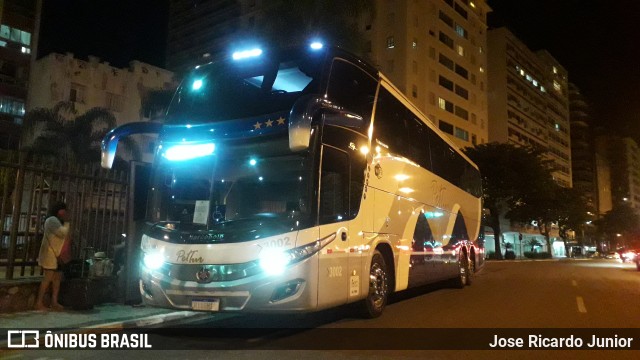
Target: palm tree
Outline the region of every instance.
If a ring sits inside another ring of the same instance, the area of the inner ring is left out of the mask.
[[[100,142],[107,132],[118,124],[113,114],[106,109],[98,107],[93,108],[82,114],[78,115],[72,102],[60,102],[52,108],[37,108],[30,111],[25,115],[25,125],[21,139],[20,150],[25,151],[28,157],[54,157],[64,162],[72,164],[85,164],[100,161]],[[140,151],[134,141],[126,138],[122,143],[122,147],[134,159],[140,159]]]

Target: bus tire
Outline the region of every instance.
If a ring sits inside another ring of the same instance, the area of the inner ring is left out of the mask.
[[[473,282],[475,271],[475,259],[472,257],[468,257],[467,260],[468,265],[467,268],[467,279],[466,286],[470,286]]]
[[[458,272],[457,276],[453,280],[453,286],[461,289],[470,284],[469,271],[470,267],[469,266],[469,261],[467,256],[462,251],[459,253],[458,264]]]
[[[389,295],[389,274],[387,265],[382,254],[379,250],[375,250],[371,262],[369,277],[369,281],[368,294],[364,301],[363,312],[364,317],[369,318],[376,318],[381,315],[387,303]]]

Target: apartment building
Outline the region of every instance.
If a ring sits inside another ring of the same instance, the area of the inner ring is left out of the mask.
[[[198,64],[206,63],[228,49],[236,33],[242,29],[241,22],[242,8],[246,11],[255,10],[261,3],[256,5],[256,1],[252,0],[253,6],[244,1],[228,0],[206,1],[182,0],[170,0],[166,61],[166,68],[171,70],[178,74],[182,74]]]
[[[376,5],[376,17],[371,26],[363,29],[371,42],[371,59],[378,68],[394,82],[404,94],[459,146],[464,147],[487,142],[489,138],[487,88],[487,14],[491,10],[484,0],[426,0],[422,1],[404,0],[377,0]]]
[[[36,12],[36,0],[5,0],[0,2],[0,149],[14,149],[18,147],[27,97],[27,90],[29,79],[29,71],[31,56],[31,50],[34,45],[34,32]]]
[[[604,192],[609,185],[610,187],[610,199],[607,203],[607,198],[603,196],[600,206],[600,213],[603,214],[610,210],[618,204],[624,203],[628,203],[640,213],[640,147],[636,141],[631,138],[623,138],[616,136],[598,136],[595,141],[596,147],[596,155],[602,159],[598,164],[598,185],[600,192]]]
[[[101,62],[98,57],[90,56],[88,60],[76,59],[72,53],[63,54],[52,53],[34,62],[32,70],[32,85],[29,89],[30,102],[28,110],[39,107],[51,108],[60,101],[68,101],[73,102],[77,113],[81,114],[95,107],[106,108],[114,115],[119,125],[129,122],[151,120],[160,115],[153,112],[153,108],[147,105],[154,91],[174,89],[177,85],[172,72],[155,66],[137,61],[131,61],[129,68],[119,68],[111,66],[108,62]],[[144,138],[142,149],[146,156],[150,156],[153,145],[150,139]]]
[[[489,118],[489,141],[494,141],[534,147],[545,151],[547,157],[555,163],[554,180],[561,186],[572,188],[571,149],[569,110],[568,72],[545,50],[533,52],[510,31],[505,27],[489,30],[488,35],[488,54]]]

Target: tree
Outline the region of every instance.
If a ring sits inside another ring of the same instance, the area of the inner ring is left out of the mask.
[[[527,194],[507,213],[507,217],[513,220],[525,223],[535,222],[541,235],[543,235],[547,245],[547,249],[551,251],[550,233],[552,229],[553,224],[557,224],[560,236],[563,240],[566,250],[568,233],[571,230],[575,230],[579,229],[586,219],[585,203],[580,196],[575,190],[559,186],[554,182],[549,173],[548,177],[543,176],[531,191]]]
[[[358,19],[365,18],[371,21],[375,16],[375,0],[280,0],[278,1],[269,1],[264,10],[264,22],[255,25],[255,34],[259,34],[268,43],[278,45],[300,44],[308,42],[311,38],[316,38],[328,43],[341,46],[361,56],[366,52],[364,48],[366,42],[362,33],[358,27]]]
[[[575,188],[560,188],[558,194],[558,199],[560,204],[558,221],[559,235],[563,240],[565,248],[568,252],[567,242],[569,230],[577,231],[583,229],[588,218],[587,213],[587,205],[582,195]]]
[[[622,203],[615,206],[601,218],[595,222],[600,232],[610,239],[616,239],[618,233],[628,235],[639,231],[639,224],[640,220],[638,215],[633,207],[627,203]]]
[[[484,207],[489,210],[488,221],[487,225],[493,229],[496,255],[498,259],[502,258],[500,247],[501,232],[500,227],[500,215],[518,207],[531,192],[541,188],[548,183],[547,179],[550,178],[550,169],[548,161],[543,160],[541,151],[532,148],[520,147],[510,144],[493,142],[465,148],[464,151],[478,166],[482,175]]]
[[[46,108],[37,108],[30,111],[25,115],[25,125],[21,139],[20,150],[26,152],[28,156],[55,157],[65,163],[82,164],[100,161],[100,144],[106,133],[117,125],[114,115],[104,108],[93,108],[78,116],[73,103],[69,102],[60,102],[50,109]],[[124,139],[123,148],[135,159],[140,157],[140,152],[135,143],[129,139]]]

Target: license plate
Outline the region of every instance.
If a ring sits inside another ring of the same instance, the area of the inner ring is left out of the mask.
[[[219,299],[196,299],[192,300],[192,310],[207,311],[219,311],[219,306],[220,302]]]

